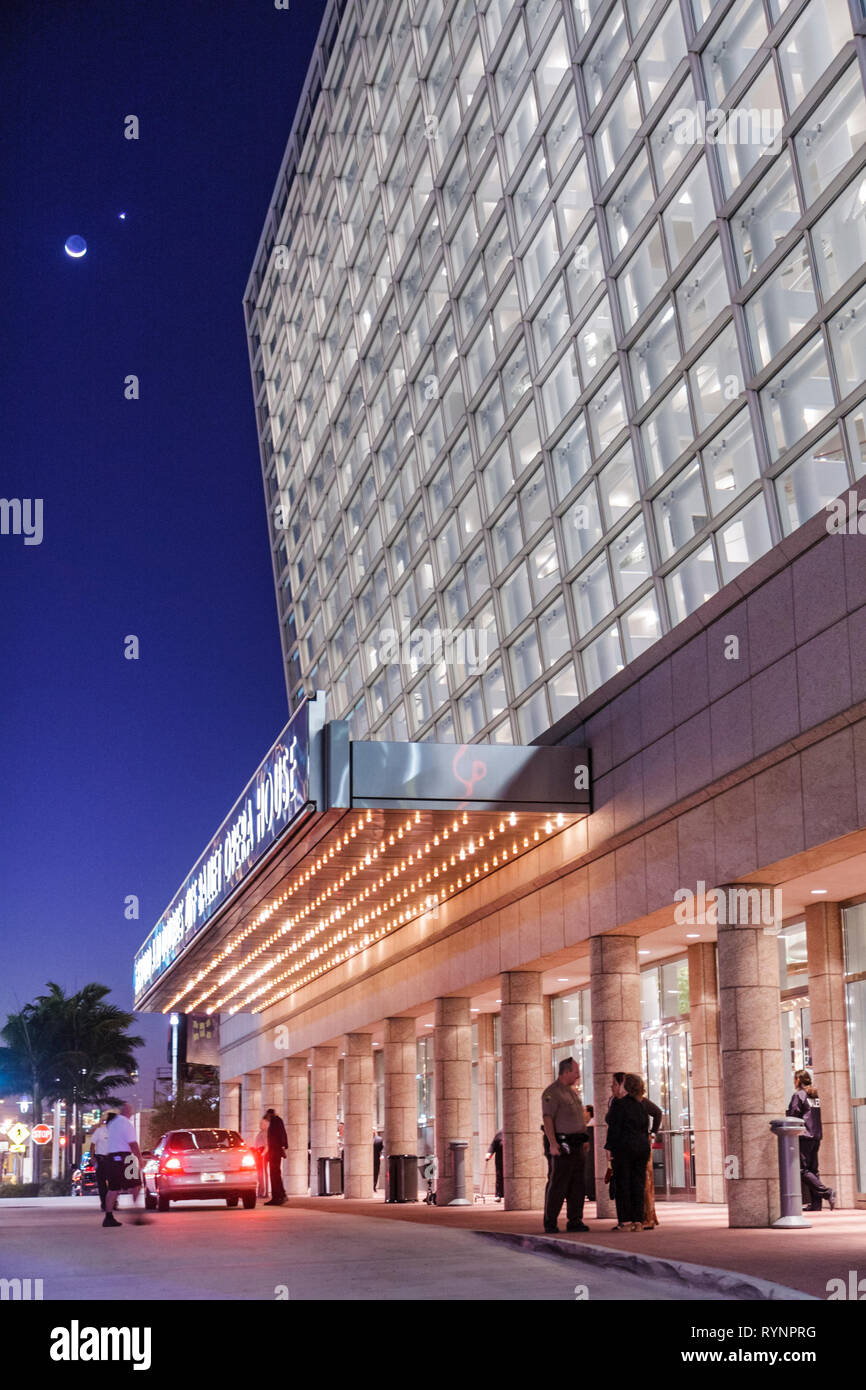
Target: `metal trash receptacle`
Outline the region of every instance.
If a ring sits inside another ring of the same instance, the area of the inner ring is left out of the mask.
[[[342,1157],[319,1157],[317,1161],[317,1172],[318,1176],[317,1195],[323,1196],[330,1195],[343,1195],[343,1174]]]
[[[418,1159],[416,1155],[398,1155],[389,1155],[387,1160],[385,1201],[395,1203],[418,1202]]]

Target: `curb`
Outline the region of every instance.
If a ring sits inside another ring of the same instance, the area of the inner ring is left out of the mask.
[[[810,1294],[781,1284],[731,1271],[682,1261],[651,1256],[555,1238],[494,1231],[475,1231],[476,1235],[503,1242],[534,1253],[550,1254],[603,1267],[661,1279],[676,1280],[696,1290],[723,1293],[733,1300],[750,1301],[821,1301]]]

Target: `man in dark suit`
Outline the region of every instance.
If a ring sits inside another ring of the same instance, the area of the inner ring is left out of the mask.
[[[267,1147],[271,1184],[271,1198],[264,1205],[283,1205],[287,1200],[281,1172],[281,1163],[287,1152],[288,1142],[286,1130],[282,1118],[278,1116],[272,1107],[265,1111],[265,1117],[268,1121]]]

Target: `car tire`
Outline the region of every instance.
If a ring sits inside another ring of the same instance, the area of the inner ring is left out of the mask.
[[[226,1204],[228,1208],[237,1208],[239,1203],[239,1197],[235,1195],[226,1198]]]
[[[146,1193],[144,1199],[144,1205],[146,1210],[152,1211],[157,1209],[158,1203],[157,1197],[149,1193]]]
[[[254,1191],[249,1193],[244,1193],[242,1197],[243,1208],[247,1210],[251,1210],[255,1208],[256,1204],[256,1194]]]
[[[157,1198],[157,1204],[159,1212],[167,1212],[170,1208],[170,1198],[160,1193]]]

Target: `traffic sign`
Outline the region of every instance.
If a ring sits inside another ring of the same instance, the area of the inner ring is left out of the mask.
[[[13,1145],[17,1146],[24,1145],[30,1136],[30,1129],[19,1120],[9,1127],[8,1136]]]
[[[43,1145],[51,1142],[53,1134],[53,1127],[44,1123],[39,1123],[33,1129],[31,1135],[34,1143],[38,1145]]]

